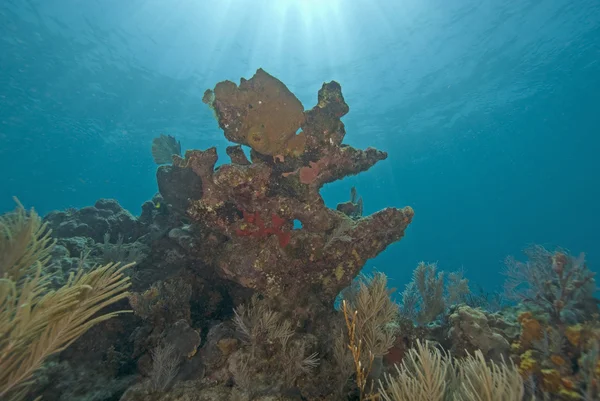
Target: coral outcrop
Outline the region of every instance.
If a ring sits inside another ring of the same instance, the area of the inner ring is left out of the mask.
[[[113,199],[99,199],[94,206],[90,206],[77,210],[73,209],[69,209],[65,211],[55,211],[45,216],[44,220],[52,227],[53,237],[57,238],[72,237],[78,236],[91,238],[97,242],[102,242],[104,234],[109,234],[115,238],[120,234],[125,232],[137,237],[136,229],[137,223],[135,217],[121,207],[117,201]]]
[[[137,263],[124,273],[130,275],[131,287],[121,300],[100,312],[111,316],[130,307],[134,311],[97,324],[38,371],[28,399],[66,400],[306,400],[323,401],[381,399],[432,398],[430,388],[438,389],[438,398],[481,399],[531,399],[538,396],[557,400],[600,399],[600,329],[594,275],[582,258],[534,247],[526,263],[508,259],[508,287],[521,303],[509,307],[503,298],[489,293],[472,294],[461,272],[444,273],[434,264],[420,263],[401,296],[401,305],[395,305],[384,274],[356,277],[365,262],[402,237],[413,216],[412,208],[388,208],[363,217],[363,202],[353,187],[348,201],[330,210],[319,193],[323,185],[369,169],[388,155],[375,149],[358,150],[343,144],[345,130],[341,118],[349,111],[337,82],[324,83],[318,94],[318,104],[308,111],[279,80],[260,70],[249,80],[222,82],[204,95],[227,139],[236,143],[225,150],[231,161],[217,166],[217,149],[187,151],[182,158],[173,138],[161,154],[157,173],[159,194],[142,205],[142,214],[135,218],[114,200],[101,199],[92,207],[50,213],[43,221],[54,237],[45,234],[42,241],[57,242],[42,255],[49,290],[64,287],[73,271],[94,272],[95,266],[114,261]],[[25,221],[25,212],[5,221]],[[486,393],[483,386],[495,387]]]
[[[157,174],[160,191],[167,202],[182,206],[181,192],[188,194],[187,216],[210,235],[212,253],[201,260],[216,267],[221,276],[270,297],[284,296],[293,300],[309,292],[320,294],[323,300],[331,302],[341,289],[346,288],[368,260],[402,237],[413,216],[412,208],[387,208],[367,217],[355,219],[326,206],[319,192],[323,185],[366,170],[387,157],[387,153],[371,148],[362,151],[341,143],[346,133],[341,119],[349,109],[343,98],[340,85],[335,82],[324,83],[319,92],[317,106],[305,112],[301,103],[282,83],[261,69],[250,79],[241,81],[239,86],[229,81],[219,83],[213,91],[207,91],[203,100],[214,110],[220,126],[229,140],[251,148],[249,161],[238,146],[227,149],[232,161],[216,168],[217,153],[215,148],[187,151],[182,159],[175,156],[173,165],[160,167]]]
[[[453,355],[464,356],[478,349],[486,358],[498,361],[507,358],[510,348],[510,344],[501,331],[491,327],[486,314],[481,310],[475,309],[465,305],[459,305],[449,316],[450,329],[447,336],[451,339]]]

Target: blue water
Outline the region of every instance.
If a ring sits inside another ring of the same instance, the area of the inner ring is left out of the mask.
[[[348,199],[350,186],[355,185],[364,199],[367,214],[387,206],[412,206],[417,214],[404,239],[368,264],[390,274],[394,286],[403,287],[418,260],[438,261],[441,270],[464,268],[471,281],[490,287],[498,284],[504,257],[532,243],[563,246],[575,253],[586,251],[591,269],[600,267],[600,2],[596,0],[510,0],[493,2],[470,0],[171,0],[1,0],[0,15],[0,212],[13,208],[12,195],[41,212],[93,204],[100,197],[116,198],[134,213],[156,192],[155,169],[150,152],[150,140],[162,132],[177,136],[185,148],[205,148],[218,144],[222,160],[227,144],[208,108],[201,101],[202,92],[224,79],[249,78],[259,66],[283,81],[309,109],[316,103],[316,93],[323,82],[334,79],[341,83],[350,112],[344,119],[347,130],[346,143],[359,147],[373,146],[389,152],[389,158],[365,174],[326,186],[322,192],[329,206]]]

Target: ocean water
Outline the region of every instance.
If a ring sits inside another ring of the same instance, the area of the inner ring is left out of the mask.
[[[442,270],[464,269],[469,280],[491,289],[498,285],[504,258],[532,243],[569,248],[573,253],[586,252],[590,267],[596,271],[600,263],[600,5],[597,0],[511,0],[494,2],[477,0],[219,0],[1,0],[0,13],[0,213],[13,208],[12,196],[43,214],[52,210],[91,205],[99,198],[114,198],[136,215],[142,203],[157,191],[150,146],[152,138],[166,132],[179,138],[184,149],[204,149],[217,144],[222,160],[227,144],[210,110],[201,101],[202,93],[220,81],[250,78],[259,66],[285,83],[309,109],[315,104],[317,91],[324,81],[337,80],[351,109],[343,119],[347,132],[345,142],[359,148],[372,146],[389,152],[389,158],[363,174],[326,186],[322,191],[328,206],[348,199],[352,185],[364,199],[366,214],[390,206],[413,206],[416,215],[404,238],[366,266],[388,273],[394,286],[403,288],[418,261],[437,261]]]

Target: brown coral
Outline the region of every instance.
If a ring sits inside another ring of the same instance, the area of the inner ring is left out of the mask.
[[[217,84],[212,95],[209,89],[203,99],[213,107],[217,115],[220,126],[224,131],[226,138],[234,142],[250,146],[259,153],[272,156],[287,153],[286,149],[290,143],[290,151],[297,153],[303,150],[303,138],[296,138],[296,133],[304,121],[304,110],[302,104],[284,84],[261,69],[249,80],[242,79],[239,87],[231,81],[224,81]]]
[[[520,339],[520,344],[522,349],[526,349],[530,348],[533,343],[540,340],[543,336],[543,331],[541,323],[536,319],[533,316],[531,312],[524,312],[519,315],[518,320],[521,325],[522,329]]]
[[[307,112],[283,84],[262,70],[249,80],[242,80],[239,87],[228,81],[217,84],[214,93],[208,91],[205,99],[215,110],[220,125],[228,139],[252,147],[250,162],[243,156],[239,148],[228,150],[233,162],[215,169],[217,158],[216,149],[187,151],[184,158],[175,158],[173,166],[161,167],[158,176],[161,181],[186,177],[181,170],[191,170],[201,180],[202,192],[190,198],[187,210],[189,217],[208,232],[215,232],[221,240],[210,255],[198,255],[207,263],[216,267],[221,276],[269,296],[286,295],[287,300],[314,292],[330,302],[355,277],[368,260],[402,237],[413,216],[410,206],[402,209],[388,208],[366,217],[355,220],[337,211],[327,208],[319,192],[323,185],[366,170],[387,157],[387,153],[371,148],[359,150],[341,144],[345,131],[340,119],[348,110],[337,82],[325,83],[319,92],[317,106]],[[188,183],[179,181],[178,185],[185,193]],[[294,229],[294,220],[301,223],[302,229]],[[169,203],[172,192],[162,194]],[[166,184],[159,183],[159,188],[167,188]],[[303,133],[295,135],[300,127]]]

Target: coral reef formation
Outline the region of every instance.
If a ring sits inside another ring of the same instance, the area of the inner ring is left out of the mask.
[[[376,149],[357,150],[342,143],[346,132],[340,118],[349,111],[337,82],[323,83],[316,106],[306,112],[298,99],[277,79],[262,70],[237,85],[226,80],[205,93],[204,100],[212,109],[227,139],[237,144],[226,148],[230,163],[217,165],[217,149],[189,150],[181,158],[179,141],[165,135],[153,141],[159,193],[143,204],[140,217],[134,217],[114,200],[101,199],[93,206],[49,213],[42,223],[35,213],[20,208],[0,220],[0,394],[50,401],[166,401],[267,401],[418,400],[439,401],[596,400],[600,395],[600,328],[594,276],[580,257],[536,247],[527,250],[528,262],[507,259],[507,297],[472,290],[462,272],[445,273],[435,264],[420,262],[396,304],[384,273],[359,274],[366,262],[402,237],[413,216],[412,208],[388,208],[364,217],[362,199],[352,187],[349,200],[332,209],[326,206],[319,192],[325,184],[362,172],[388,156]],[[40,341],[55,336],[57,327],[67,327],[54,346],[36,354]],[[44,302],[65,296],[56,309],[45,309]],[[12,372],[30,366],[20,382]],[[33,365],[28,355],[39,355]]]
[[[499,361],[507,357],[510,346],[509,342],[502,331],[495,330],[493,326],[491,328],[486,315],[482,310],[474,309],[466,305],[460,305],[448,316],[450,327],[448,334],[451,340],[453,354],[459,356],[463,356],[471,350],[477,350],[488,359]]]
[[[241,154],[239,148],[229,150],[232,162],[215,168],[217,157],[216,149],[186,151],[184,158],[174,157],[173,166],[160,166],[158,174],[159,187],[166,202],[181,205],[181,198],[174,193],[187,192],[190,200],[186,210],[189,217],[204,230],[214,234],[213,253],[202,259],[205,263],[216,266],[221,276],[271,297],[284,296],[288,299],[295,299],[309,293],[317,293],[327,302],[332,301],[342,288],[347,287],[367,261],[401,238],[413,215],[412,208],[387,208],[370,216],[355,220],[344,214],[326,207],[319,191],[323,185],[366,170],[388,155],[384,152],[370,148],[363,151],[342,144],[345,132],[341,117],[349,111],[337,82],[325,83],[318,94],[318,105],[305,112],[301,103],[282,83],[261,69],[250,79],[241,81],[239,87],[229,81],[222,82],[205,94],[205,100],[214,110],[227,139],[251,147],[251,161]],[[295,220],[301,224],[301,229],[294,229]],[[178,188],[196,188],[192,193]]]
[[[116,200],[110,199],[102,199],[97,201],[94,206],[85,207],[79,210],[69,209],[65,211],[55,211],[47,215],[44,219],[52,228],[54,238],[73,237],[86,237],[91,238],[96,242],[101,242],[106,234],[114,238],[123,233],[134,233],[137,223],[135,217],[130,213],[121,207]],[[138,236],[134,236],[133,240]]]

